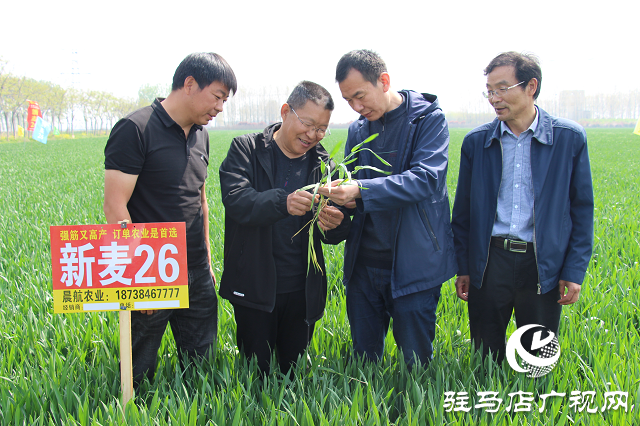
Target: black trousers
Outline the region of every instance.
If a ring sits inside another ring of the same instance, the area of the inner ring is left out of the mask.
[[[215,343],[217,336],[217,321],[218,305],[214,282],[208,265],[188,270],[189,309],[167,309],[159,310],[151,315],[143,314],[138,311],[131,311],[132,354],[134,385],[138,386],[145,376],[152,381],[156,368],[159,349],[168,323],[171,327],[178,352],[178,358],[183,370],[187,366],[190,359],[207,357],[212,350],[215,355]]]
[[[315,323],[310,325],[306,323],[306,303],[305,290],[288,293],[277,294],[275,308],[271,313],[234,304],[235,318],[237,326],[237,345],[240,350],[247,358],[256,357],[259,368],[263,374],[268,374],[272,351],[275,351],[281,372],[286,374],[301,354],[303,354],[312,338]]]
[[[510,252],[492,245],[482,286],[479,290],[471,284],[469,291],[468,307],[471,337],[477,351],[482,347],[483,357],[487,356],[490,350],[495,360],[500,362],[504,359],[506,346],[506,329],[514,311],[517,327],[529,324],[541,324],[557,334],[562,306],[557,303],[560,298],[558,286],[545,294],[538,294],[538,276],[534,252],[530,249],[525,253]]]

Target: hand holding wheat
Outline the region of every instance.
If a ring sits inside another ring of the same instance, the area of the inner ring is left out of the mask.
[[[356,180],[343,181],[345,180],[337,180],[332,182],[330,186],[328,185],[319,187],[318,194],[327,198],[338,205],[350,207],[348,204],[354,202],[356,198],[361,198],[360,188]]]
[[[313,241],[314,230],[316,223],[323,236],[325,231],[333,229],[340,224],[344,216],[341,211],[339,218],[333,211],[340,211],[334,207],[328,205],[330,200],[352,209],[355,198],[359,198],[361,188],[356,181],[352,179],[352,175],[363,169],[370,169],[383,174],[391,174],[370,165],[356,166],[352,172],[348,170],[347,165],[357,160],[356,153],[365,150],[370,152],[384,164],[389,166],[391,165],[370,149],[362,147],[367,143],[376,138],[379,134],[374,134],[352,148],[350,153],[331,170],[331,161],[341,149],[342,144],[337,144],[330,154],[329,160],[320,162],[322,177],[318,183],[307,185],[293,193],[305,193],[304,197],[309,200],[313,200],[318,204],[311,220],[292,237],[293,238],[307,226],[309,226],[308,261],[308,269],[312,263],[317,270],[322,272],[322,268],[318,263]],[[311,203],[307,208],[311,211],[315,206]],[[309,190],[313,190],[312,194],[305,191]],[[335,175],[336,179],[332,180]]]

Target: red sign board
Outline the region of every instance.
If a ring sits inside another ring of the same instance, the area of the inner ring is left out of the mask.
[[[29,101],[28,112],[28,119],[27,117],[28,125],[28,131],[33,131],[36,123],[37,117],[43,117],[38,103],[34,101]]]
[[[50,227],[54,305],[54,313],[62,313],[119,310],[146,310],[188,308],[188,278],[186,248],[186,233],[184,221],[167,223],[140,223],[123,225],[82,225]]]

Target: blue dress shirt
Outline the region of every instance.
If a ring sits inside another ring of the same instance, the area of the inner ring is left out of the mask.
[[[516,137],[505,122],[501,122],[502,178],[498,197],[497,212],[491,236],[496,236],[529,242],[533,242],[533,204],[534,200],[531,170],[531,141],[538,123],[538,111],[536,106],[536,116],[528,129]]]

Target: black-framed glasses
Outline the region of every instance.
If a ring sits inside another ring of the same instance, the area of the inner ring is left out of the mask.
[[[292,107],[290,107],[298,119],[307,129],[314,130],[315,133],[322,138],[326,135],[330,135],[331,134],[329,129],[328,128],[324,129],[315,127],[311,124],[304,122],[298,115]]]
[[[525,81],[521,81],[521,82],[509,87],[505,88],[500,88],[495,91],[492,91],[482,92],[483,96],[488,99],[492,99],[495,95],[501,98],[505,95],[509,89],[516,87],[524,83],[525,83]]]

